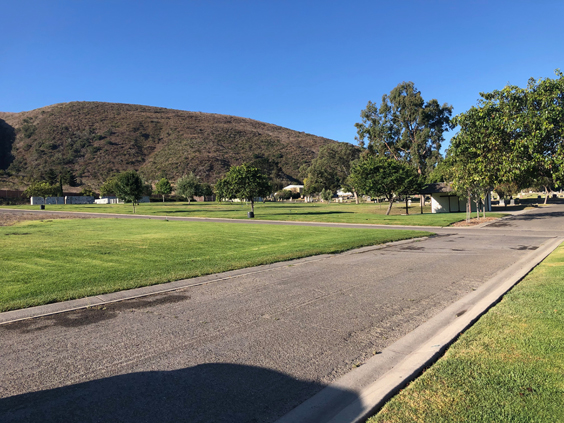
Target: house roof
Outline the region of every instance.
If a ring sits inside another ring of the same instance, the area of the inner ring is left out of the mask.
[[[444,193],[454,192],[453,191],[453,189],[451,185],[447,183],[441,182],[442,183],[437,183],[427,184],[429,185],[420,192],[423,194]]]

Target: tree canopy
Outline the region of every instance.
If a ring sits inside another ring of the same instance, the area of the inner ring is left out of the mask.
[[[516,184],[521,187],[528,185],[542,184],[547,185],[562,185],[563,179],[564,150],[562,146],[564,138],[564,75],[556,70],[557,79],[530,79],[526,89],[511,85],[489,93],[480,93],[481,98],[477,105],[453,118],[453,123],[460,126],[460,131],[453,137],[447,156],[453,167],[452,177],[455,187],[463,190],[479,186],[482,192],[503,184]]]
[[[271,190],[271,185],[267,176],[261,173],[259,169],[245,164],[238,166],[232,166],[225,176],[217,182],[215,186],[216,194],[219,201],[223,199],[238,199],[242,201],[247,200],[251,202],[251,211],[254,212],[254,199],[257,197],[264,197],[270,194]]]
[[[165,195],[170,195],[172,192],[172,186],[169,181],[166,177],[162,177],[157,183],[155,187],[155,190],[158,195],[162,195],[163,203],[165,200]]]
[[[351,163],[360,157],[361,149],[348,143],[333,143],[321,147],[318,156],[312,161],[311,165],[305,165],[300,169],[301,175],[305,182],[304,191],[306,195],[317,194],[324,190],[328,190],[333,193],[342,188],[349,190],[348,180],[351,170]]]
[[[408,163],[414,167],[420,175],[428,175],[439,161],[441,144],[444,140],[443,133],[453,128],[450,119],[453,107],[446,104],[440,105],[435,98],[426,103],[419,92],[415,87],[413,82],[402,82],[391,91],[389,95],[383,95],[381,106],[369,101],[367,107],[361,113],[362,122],[355,124],[357,131],[357,140],[362,147],[366,147],[370,153]]]
[[[133,206],[133,211],[135,214],[135,207],[144,194],[144,185],[140,176],[133,170],[129,170],[118,174],[115,178],[115,192],[117,197],[125,202],[131,202]]]
[[[189,204],[193,196],[199,195],[201,188],[201,184],[199,178],[191,172],[191,174],[185,175],[178,179],[176,183],[176,187],[175,191],[178,196],[186,198]]]
[[[45,200],[46,197],[53,196],[57,194],[58,188],[56,185],[52,185],[47,181],[37,181],[39,182],[34,182],[24,191],[24,195],[31,197],[41,197]]]
[[[373,198],[385,197],[389,204],[386,214],[388,216],[391,210],[394,198],[399,195],[406,195],[418,193],[422,189],[421,179],[416,170],[406,163],[401,162],[389,157],[379,157],[371,155],[365,155],[353,165],[350,181],[360,194],[367,195]]]
[[[116,196],[117,194],[116,181],[116,176],[112,176],[107,179],[106,180],[100,187],[100,196],[103,197],[112,196]]]

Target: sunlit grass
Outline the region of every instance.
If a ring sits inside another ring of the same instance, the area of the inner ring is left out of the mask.
[[[138,287],[324,253],[334,253],[357,247],[421,236],[426,232],[391,230],[374,230],[219,223],[116,219],[74,219],[70,220],[30,221],[0,228],[0,311],[25,307]]]
[[[409,215],[406,215],[405,204],[394,204],[391,215],[386,217],[387,203],[369,204],[334,203],[329,205],[324,203],[282,203],[268,202],[255,204],[255,219],[264,220],[347,223],[426,226],[446,226],[465,219],[466,213],[442,213],[432,214],[429,206],[424,207],[424,214],[420,213],[419,204],[409,207]],[[191,217],[214,218],[246,219],[250,207],[243,203],[189,203],[169,202],[165,203],[142,203],[137,208],[137,214],[144,215],[179,216]],[[47,205],[46,210],[51,211],[74,211],[100,213],[132,214],[132,206],[127,204],[116,204],[114,205]],[[10,208],[29,209],[37,210],[38,206],[28,206],[10,206]],[[501,213],[489,213],[488,216],[501,217]]]
[[[563,422],[564,417],[564,248],[562,245],[509,293],[457,341],[437,363],[387,404],[371,422]]]

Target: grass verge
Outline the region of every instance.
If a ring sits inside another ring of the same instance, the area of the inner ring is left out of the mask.
[[[419,205],[414,205],[409,208],[409,215],[405,215],[405,207],[398,204],[393,206],[391,215],[386,216],[387,203],[373,204],[354,204],[348,203],[336,204],[306,203],[260,203],[255,205],[255,219],[262,220],[298,221],[370,224],[398,225],[411,226],[438,226],[443,227],[465,219],[466,213],[438,213],[432,214],[430,206],[424,207],[424,214],[420,213]],[[137,214],[144,215],[176,216],[214,218],[246,219],[251,207],[241,203],[185,203],[169,202],[167,203],[142,203],[137,208]],[[128,204],[117,204],[113,205],[46,205],[47,211],[132,214],[132,206]],[[11,206],[8,208],[37,210],[39,206]],[[488,216],[501,217],[503,213],[488,213]]]
[[[563,422],[564,416],[564,243],[548,257],[494,307],[456,341],[439,361],[383,407],[377,415],[368,420],[369,423],[400,422]]]
[[[375,230],[212,223],[208,222],[184,222],[157,220],[90,219],[21,222],[10,227],[0,227],[0,311],[4,311],[166,282],[236,269],[326,253],[335,253],[358,247],[428,235],[428,232],[393,230]]]

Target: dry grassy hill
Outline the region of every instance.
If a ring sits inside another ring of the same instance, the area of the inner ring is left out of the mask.
[[[165,174],[172,181],[191,170],[206,182],[213,183],[225,173],[231,165],[251,162],[285,183],[298,181],[298,169],[302,164],[311,162],[321,146],[335,141],[246,118],[135,105],[94,102],[73,102],[53,105],[27,112],[15,113],[0,113],[0,172],[4,171],[4,179],[39,178],[51,169],[58,171],[64,168],[71,169],[78,178],[93,186],[97,186],[111,174],[128,169],[136,169],[148,180],[156,180]]]

